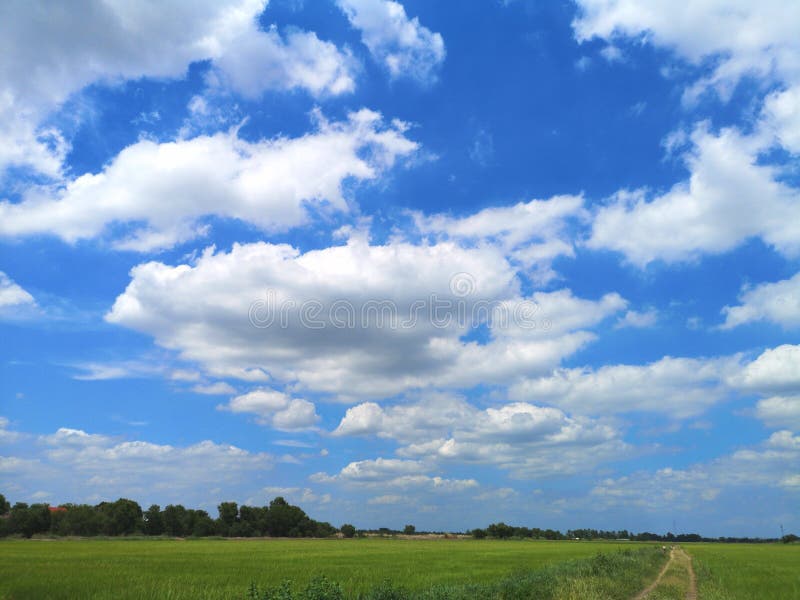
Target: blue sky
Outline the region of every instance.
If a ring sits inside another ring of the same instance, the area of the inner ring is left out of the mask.
[[[707,535],[771,535],[797,527],[800,486],[800,51],[796,35],[800,12],[781,3],[690,2],[680,15],[669,2],[604,1],[431,3],[371,0],[108,4],[89,1],[71,11],[11,2],[0,9],[0,341],[0,490],[13,501],[92,502],[126,496],[145,504],[179,502],[213,511],[222,499],[261,504],[282,494],[318,518],[365,527],[471,528],[499,520],[538,527],[697,531]]]

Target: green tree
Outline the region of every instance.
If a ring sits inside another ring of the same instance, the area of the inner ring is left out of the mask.
[[[18,533],[29,538],[34,534],[47,532],[50,527],[50,513],[48,505],[44,504],[37,504],[29,505],[25,503],[18,502],[11,507],[8,526],[11,533]]]
[[[174,537],[180,537],[185,535],[186,509],[181,505],[169,505],[165,507],[162,516],[164,525],[164,529],[167,534]]]
[[[142,528],[142,511],[140,505],[132,500],[121,498],[112,503],[105,502],[98,505],[98,510],[106,515],[107,520],[106,523],[106,532],[110,535],[126,535],[131,534]]]
[[[477,528],[473,530],[472,529],[471,535],[476,539],[485,539],[487,536],[487,532],[483,529]]]
[[[230,535],[231,528],[239,520],[239,509],[236,502],[223,502],[218,505],[219,516],[217,521],[219,533],[222,535]]]
[[[4,515],[9,513],[11,506],[3,494],[0,494],[0,515]]]
[[[51,528],[54,532],[60,535],[91,536],[95,536],[101,533],[104,529],[105,522],[102,515],[94,507],[84,504],[72,505],[74,504],[67,504],[63,506],[68,510],[62,513],[56,513],[57,517],[53,521]]]
[[[148,535],[153,535],[155,536],[164,534],[164,523],[161,512],[160,506],[156,504],[152,504],[143,515],[144,525],[144,533]]]
[[[187,510],[187,533],[197,537],[203,537],[213,535],[216,529],[215,521],[211,518],[207,512],[203,510]]]
[[[416,530],[415,526],[412,524],[406,524],[403,531],[405,535],[411,535],[415,534]]]
[[[340,531],[345,538],[353,538],[356,533],[356,528],[351,524],[344,524],[340,527]]]

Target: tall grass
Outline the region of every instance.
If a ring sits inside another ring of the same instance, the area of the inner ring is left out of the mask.
[[[685,544],[684,547],[693,557],[698,580],[698,595],[703,600],[785,600],[800,599],[800,544]]]
[[[538,600],[611,600],[628,598],[644,587],[655,576],[667,557],[660,549],[648,547],[611,553],[602,553],[588,559],[570,560],[539,569],[517,572],[498,581],[467,585],[437,585],[425,590],[409,590],[401,584],[387,581],[366,592],[352,596],[361,600],[520,600],[534,598]],[[339,584],[322,575],[312,580],[305,586],[295,591],[290,581],[284,581],[280,586],[263,589],[252,583],[247,596],[248,600],[343,600],[347,597]]]

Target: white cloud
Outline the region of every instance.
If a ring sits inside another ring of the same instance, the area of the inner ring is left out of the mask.
[[[467,422],[474,418],[476,410],[457,395],[438,392],[427,392],[417,402],[398,404],[384,408],[373,402],[367,402],[348,408],[337,429],[333,432],[333,436],[375,436],[406,441],[410,440],[429,439],[441,435],[460,423]]]
[[[348,398],[383,397],[427,386],[468,387],[482,383],[505,383],[519,376],[544,373],[595,337],[586,329],[624,308],[626,302],[613,292],[595,301],[576,298],[568,289],[519,298],[516,274],[498,249],[486,246],[465,249],[451,242],[417,245],[397,241],[377,247],[356,236],[343,245],[301,253],[290,246],[261,243],[234,246],[229,253],[206,252],[192,265],[168,266],[154,261],[133,268],[131,282],[107,316],[107,320],[153,336],[159,345],[180,352],[182,358],[201,364],[215,377],[266,378]],[[508,318],[490,321],[491,337],[485,344],[461,339],[473,327],[485,323],[487,306]]]
[[[90,433],[79,429],[61,428],[53,434],[39,436],[36,444],[18,444],[18,455],[0,459],[0,470],[14,471],[18,498],[23,499],[42,489],[52,490],[52,496],[60,501],[94,502],[122,497],[130,497],[139,501],[178,502],[187,505],[207,504],[223,498],[209,497],[209,490],[217,490],[212,494],[219,494],[220,487],[231,488],[258,482],[274,463],[272,456],[206,440],[185,446],[166,445],[141,440],[125,441],[107,435]]]
[[[766,350],[758,357],[739,372],[729,378],[730,384],[746,391],[755,391],[763,394],[800,392],[800,345],[793,345],[786,344]]]
[[[35,301],[32,295],[17,284],[7,276],[4,272],[0,271],[0,309],[23,305],[34,305]]]
[[[796,396],[774,396],[758,401],[756,408],[756,414],[764,423],[770,427],[779,428],[786,428],[796,431],[800,431],[800,395]]]
[[[362,108],[341,122],[328,122],[318,114],[318,131],[304,136],[249,142],[239,138],[236,131],[165,143],[143,140],[125,149],[99,173],[82,175],[54,193],[48,188],[31,188],[21,203],[0,202],[0,235],[13,237],[44,233],[54,234],[69,242],[101,236],[112,226],[128,225],[126,236],[113,242],[119,248],[142,251],[171,246],[203,234],[207,230],[200,219],[209,215],[240,219],[267,231],[283,231],[309,221],[308,205],[324,210],[345,211],[349,208],[341,187],[347,179],[373,180],[402,157],[413,153],[418,145],[404,137],[401,124],[384,127],[379,114]]]
[[[579,13],[572,25],[579,42],[599,37],[612,44],[623,38],[646,41],[671,50],[704,72],[685,92],[684,97],[691,104],[704,90],[713,89],[726,101],[742,78],[754,77],[764,90],[780,86],[765,99],[751,134],[745,135],[735,129],[724,129],[716,135],[700,125],[692,136],[693,149],[684,156],[691,177],[647,202],[647,192],[620,192],[610,206],[599,210],[588,246],[621,251],[631,263],[641,266],[658,259],[668,262],[691,260],[705,253],[724,253],[755,237],[786,256],[795,257],[800,251],[800,207],[798,190],[780,177],[783,173],[762,156],[778,144],[794,154],[800,151],[800,112],[796,101],[800,92],[800,38],[796,34],[800,21],[800,7],[777,0],[770,0],[756,5],[746,0],[700,0],[687,3],[677,15],[668,0],[641,3],[633,0],[579,0]]]
[[[303,507],[314,505],[326,504],[330,502],[332,498],[330,494],[319,494],[308,488],[271,486],[267,486],[262,491],[261,497],[248,500],[245,504],[259,504],[263,503],[263,495],[268,498],[281,496],[291,503]]]
[[[391,0],[338,0],[338,4],[347,16],[352,26],[361,32],[362,40],[375,60],[382,64],[389,72],[392,78],[411,77],[423,82],[429,82],[435,80],[438,68],[444,60],[446,52],[444,42],[440,34],[431,31],[422,25],[417,18],[409,19],[402,4]]]
[[[741,370],[741,359],[736,356],[712,359],[695,359],[666,357],[646,365],[608,365],[595,369],[581,368],[557,370],[552,376],[524,381],[510,388],[510,396],[515,399],[549,403],[583,414],[599,414],[603,415],[642,411],[664,413],[677,418],[684,418],[702,413],[710,406],[724,399],[730,391],[723,381]]]
[[[416,226],[422,233],[478,244],[495,243],[513,260],[525,268],[533,270],[539,280],[546,280],[556,276],[551,267],[552,260],[560,256],[574,256],[574,243],[569,228],[587,218],[588,214],[583,205],[583,197],[565,195],[543,200],[533,200],[506,207],[491,207],[461,218],[444,215],[427,216],[419,212],[413,213]]]
[[[323,483],[336,483],[364,489],[390,489],[413,490],[417,492],[456,493],[472,488],[478,487],[478,483],[473,479],[450,479],[424,474],[426,467],[422,462],[409,460],[377,458],[373,460],[366,460],[351,462],[334,475],[328,475],[324,473],[317,473],[311,476],[312,481]]]
[[[739,297],[741,304],[736,306],[725,306],[722,311],[726,316],[725,324],[721,325],[723,329],[730,329],[744,324],[761,321],[767,321],[778,324],[787,329],[800,327],[800,272],[789,279],[771,283],[763,283],[751,288],[744,288]]]
[[[199,384],[192,387],[192,392],[208,395],[230,395],[236,393],[236,389],[228,383],[220,381],[208,384]]]
[[[459,397],[445,394],[426,394],[414,403],[403,403],[383,408],[371,402],[349,408],[333,435],[370,435],[397,440],[405,445],[398,450],[398,455],[417,461],[396,461],[392,463],[410,469],[424,469],[426,465],[472,463],[495,465],[521,478],[550,476],[588,470],[601,462],[618,458],[625,452],[626,446],[612,427],[589,419],[569,417],[558,409],[523,403],[513,403],[495,408],[478,409]]]
[[[470,420],[454,428],[450,436],[405,446],[397,451],[400,456],[435,460],[443,464],[453,463],[490,464],[509,471],[516,478],[526,479],[568,475],[593,470],[598,464],[621,458],[629,449],[613,427],[586,418],[570,417],[557,409],[519,402],[479,412]]]
[[[23,439],[24,435],[22,433],[8,429],[9,423],[9,419],[0,415],[0,443],[9,444]]]
[[[782,146],[794,154],[800,154],[800,81],[788,89],[772,93],[766,98],[763,111],[765,127],[775,135]]]
[[[404,504],[408,502],[410,498],[401,495],[393,494],[388,494],[370,498],[367,502],[368,504],[373,505],[389,505]]]
[[[316,413],[314,404],[304,399],[292,398],[279,391],[267,389],[258,389],[233,398],[225,405],[219,405],[218,409],[230,411],[236,413],[248,413],[257,415],[259,423],[269,425],[277,429],[287,431],[313,428],[319,419]]]
[[[332,43],[320,40],[314,32],[289,31],[284,40],[273,26],[266,32],[253,28],[242,32],[214,62],[215,69],[210,81],[213,86],[233,90],[248,98],[257,98],[268,90],[281,90],[304,89],[316,96],[325,95],[336,95],[353,91],[355,87],[354,75],[357,66],[349,51],[341,51]]]
[[[717,254],[731,250],[751,238],[759,238],[780,253],[790,257],[798,256],[800,248],[800,191],[776,180],[778,173],[775,167],[757,163],[759,153],[764,147],[762,138],[744,136],[735,129],[724,129],[717,134],[710,132],[706,125],[699,125],[691,135],[692,149],[683,157],[691,174],[688,180],[677,183],[667,192],[647,199],[648,193],[643,190],[618,193],[609,204],[597,212],[587,245],[593,249],[611,249],[622,253],[633,264],[642,267],[657,259],[669,263],[696,259],[703,254]]]
[[[654,309],[650,309],[643,311],[638,311],[628,310],[623,316],[619,318],[615,326],[617,328],[648,328],[654,326],[658,320],[658,311]]]
[[[204,1],[191,3],[146,1],[131,3],[84,0],[79,7],[73,5],[56,7],[41,1],[3,3],[0,14],[0,131],[5,142],[0,149],[0,171],[8,165],[28,166],[48,175],[60,177],[62,163],[69,146],[57,129],[40,125],[73,94],[93,83],[115,83],[126,79],[183,77],[192,62],[211,59],[219,79],[229,82],[235,90],[251,96],[267,89],[305,89],[316,95],[341,93],[352,90],[352,61],[348,54],[317,38],[313,33],[291,32],[284,41],[274,30],[260,31],[256,20],[267,0]]]
[[[686,94],[689,100],[711,86],[726,99],[742,77],[751,76],[782,81],[797,81],[800,75],[800,42],[796,33],[800,17],[800,7],[777,0],[767,0],[756,5],[746,0],[698,0],[685,3],[678,13],[670,0],[654,0],[644,3],[633,0],[579,0],[579,15],[572,24],[579,42],[598,37],[613,43],[620,37],[643,38],[657,45],[671,49],[687,61],[699,65],[711,59],[715,61],[712,73],[699,80]]]
[[[773,488],[778,490],[791,491],[796,488],[795,481],[800,463],[800,438],[787,431],[780,431],[773,434],[759,446],[752,448],[745,448],[709,462],[693,465],[685,469],[664,468],[653,472],[641,471],[615,479],[608,479],[599,483],[591,492],[593,500],[605,507],[614,505],[631,506],[656,512],[666,510],[690,511],[704,504],[713,508],[719,506],[720,500],[728,500],[740,505],[742,488]],[[770,510],[777,510],[777,506],[771,506]]]
[[[112,362],[90,362],[71,365],[81,372],[73,375],[73,379],[84,381],[98,381],[118,379],[158,377],[164,373],[165,367],[158,363],[145,360],[132,360]],[[180,377],[176,378],[172,378],[180,381]]]

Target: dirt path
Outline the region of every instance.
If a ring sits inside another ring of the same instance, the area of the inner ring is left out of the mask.
[[[666,572],[673,562],[675,555],[675,548],[671,548],[669,560],[665,564],[654,581],[637,595],[635,596],[633,600],[644,600],[658,585]]]
[[[692,563],[692,557],[681,548],[672,546],[669,559],[663,567],[654,581],[632,599],[634,600],[645,600],[660,584],[666,573],[675,562],[682,563],[685,568],[687,578],[685,600],[697,600],[697,589],[696,578]],[[670,578],[674,578],[674,573]]]
[[[693,562],[691,556],[686,553],[681,549],[680,551],[687,556],[687,563],[689,578],[689,587],[686,594],[686,600],[697,600],[697,589],[696,576],[693,567]]]

